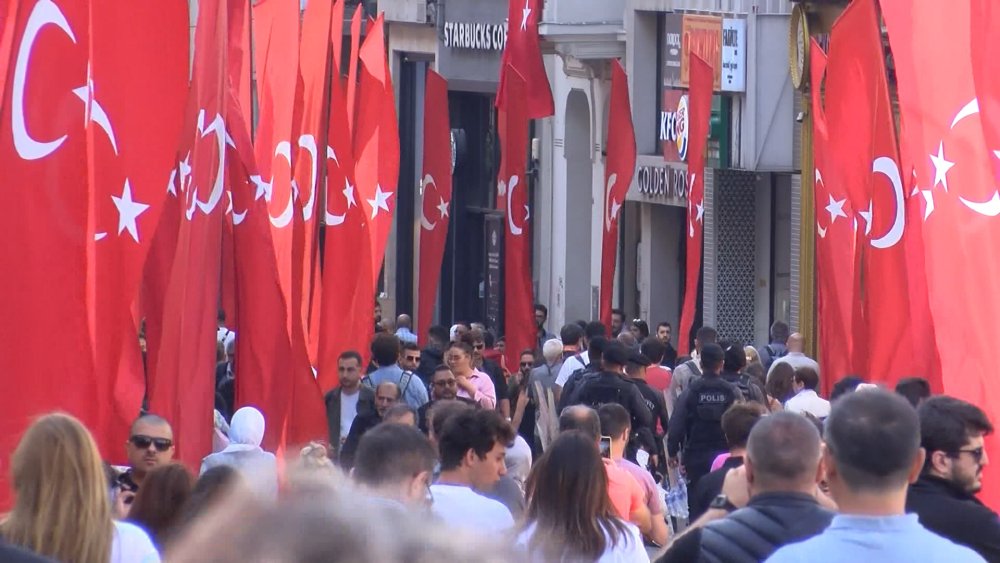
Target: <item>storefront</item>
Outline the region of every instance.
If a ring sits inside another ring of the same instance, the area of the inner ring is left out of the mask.
[[[641,162],[630,193],[639,223],[628,236],[637,238],[634,260],[625,248],[627,269],[636,271],[636,313],[651,320],[675,322],[679,315],[678,298],[683,292],[684,240],[675,238],[687,220],[683,209],[673,213],[658,209],[671,206],[647,195],[648,177],[670,185],[671,169],[685,169],[687,156],[687,97],[689,53],[694,52],[714,66],[715,78],[705,180],[704,251],[696,324],[716,325],[721,334],[749,342],[764,342],[771,320],[794,321],[792,224],[797,200],[791,179],[795,168],[794,97],[787,71],[787,6],[764,2],[752,13],[699,14],[696,1],[680,0],[671,3],[676,12],[667,12],[658,0],[630,0],[626,11],[627,61],[632,82],[633,118],[637,124],[656,124],[636,129]],[[626,313],[630,313],[629,282],[625,280]],[[667,170],[650,175],[643,166]]]

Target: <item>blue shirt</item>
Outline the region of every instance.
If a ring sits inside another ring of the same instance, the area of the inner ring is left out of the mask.
[[[411,331],[407,328],[404,327],[397,330],[394,334],[403,342],[407,342],[415,344],[418,342],[418,337]]]
[[[403,393],[402,399],[414,409],[418,409],[428,402],[429,398],[427,390],[422,380],[414,374],[410,374],[408,377],[410,381],[401,385],[401,381],[405,372],[396,364],[379,368],[373,372],[362,381],[373,389],[383,382],[391,382],[396,384]]]
[[[939,562],[943,563],[986,562],[983,558],[973,551],[950,541],[929,531],[920,524],[915,513],[897,516],[877,517],[838,515],[834,517],[829,527],[821,534],[805,541],[783,547],[767,559],[767,563],[805,562],[814,563],[837,562],[869,562],[890,563]]]

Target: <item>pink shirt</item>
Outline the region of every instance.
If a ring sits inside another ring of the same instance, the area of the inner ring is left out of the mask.
[[[623,458],[614,461],[616,465],[631,475],[639,484],[643,490],[643,495],[645,503],[652,515],[662,515],[665,511],[665,507],[662,498],[658,492],[658,488],[653,477],[649,472],[633,462]]]
[[[468,379],[476,389],[475,395],[470,396],[465,390],[460,387],[457,396],[471,399],[484,408],[491,409],[496,409],[496,392],[495,387],[490,377],[486,374],[478,370],[474,369]]]

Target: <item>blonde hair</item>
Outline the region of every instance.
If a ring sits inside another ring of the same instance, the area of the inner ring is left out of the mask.
[[[60,561],[87,563],[107,562],[110,557],[113,529],[108,485],[100,456],[95,443],[87,429],[76,419],[69,415],[56,413],[43,416],[34,422],[23,435],[11,459],[11,473],[16,502],[12,510],[0,525],[0,533],[7,541]]]

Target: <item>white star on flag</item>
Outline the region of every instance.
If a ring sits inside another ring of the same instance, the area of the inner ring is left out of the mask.
[[[525,213],[526,213],[524,221],[526,222],[530,219],[531,215],[530,214],[530,210],[529,206],[526,204],[524,205]]]
[[[375,219],[378,214],[378,210],[382,209],[388,213],[390,211],[387,203],[389,197],[393,195],[392,191],[385,192],[381,190],[381,185],[376,186],[375,198],[367,200],[372,209],[371,219]]]
[[[352,207],[357,205],[354,193],[354,186],[350,185],[349,179],[345,178],[345,187],[342,192],[347,200],[347,208],[349,209]]]
[[[928,189],[929,190],[920,190],[921,195],[925,198],[925,203],[924,220],[926,221],[934,210],[935,208],[935,204],[932,190]]]
[[[872,203],[870,200],[867,210],[860,211],[858,214],[866,223],[865,228],[865,235],[870,235],[871,230],[872,212],[873,210]]]
[[[449,216],[449,202],[442,199],[444,198],[439,198],[440,202],[437,207],[440,213],[440,217],[443,219]]]
[[[616,199],[612,199],[611,206],[611,218],[612,220],[616,219],[621,207],[621,205]]]
[[[943,142],[940,142],[938,151],[936,155],[933,154],[929,155],[935,169],[935,178],[933,186],[936,187],[939,183],[943,185],[945,191],[948,192],[947,173],[956,163],[946,160],[943,149]]]
[[[127,229],[134,241],[138,243],[137,217],[148,209],[150,205],[135,202],[132,197],[132,193],[129,181],[126,179],[121,197],[111,196],[114,203],[119,213],[118,235]]]
[[[844,217],[846,220],[847,216],[843,209],[847,199],[839,200],[835,200],[832,195],[829,195],[829,203],[825,208],[829,213],[831,218],[830,221],[831,226],[835,221],[837,217]]]
[[[529,6],[530,0],[525,0],[525,5],[522,11],[522,21],[520,26],[522,30],[526,30],[528,20],[532,11],[532,10]]]
[[[703,201],[696,204],[697,214],[696,221],[703,224],[704,208]]]

